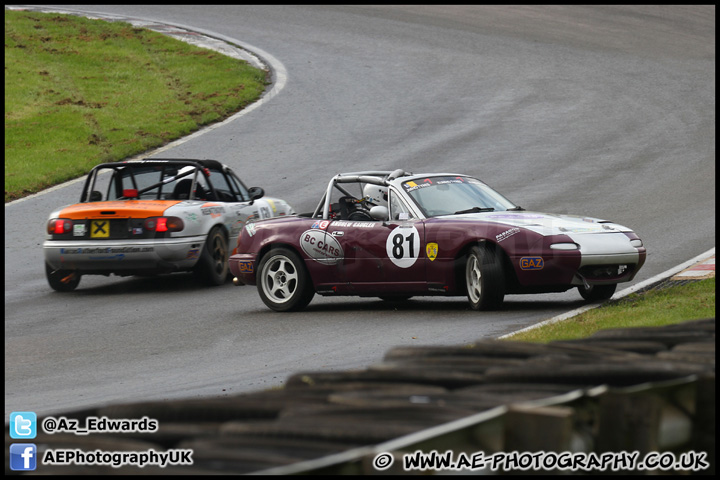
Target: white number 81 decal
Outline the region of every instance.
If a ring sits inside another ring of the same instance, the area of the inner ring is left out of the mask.
[[[386,241],[386,251],[389,258],[395,265],[401,268],[410,268],[416,261],[420,252],[421,242],[420,236],[418,230],[413,226],[409,227],[397,227],[391,231]]]

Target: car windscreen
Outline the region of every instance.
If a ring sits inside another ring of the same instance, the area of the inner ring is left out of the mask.
[[[420,208],[427,217],[486,211],[503,211],[516,208],[514,204],[482,182],[474,178],[461,176],[435,176],[407,181],[402,183],[402,188]]]

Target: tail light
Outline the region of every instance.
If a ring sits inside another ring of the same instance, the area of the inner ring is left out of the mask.
[[[177,232],[184,229],[184,222],[179,217],[150,217],[145,220],[143,225],[145,230],[159,232]]]
[[[73,224],[72,220],[59,218],[54,219],[50,219],[47,224],[47,233],[53,235],[53,234],[58,235],[69,233],[73,230]]]

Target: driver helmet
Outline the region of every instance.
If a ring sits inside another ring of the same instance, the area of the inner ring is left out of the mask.
[[[371,184],[367,184],[363,189],[363,194],[365,199],[369,202],[375,205],[387,207],[388,193],[387,187]]]

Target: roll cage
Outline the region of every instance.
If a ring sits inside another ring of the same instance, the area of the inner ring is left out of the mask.
[[[334,176],[330,181],[311,218],[320,218],[327,220],[331,218],[331,202],[334,190],[336,190],[341,194],[342,198],[346,198],[355,203],[362,203],[364,199],[353,194],[343,187],[344,184],[371,184],[381,186],[389,187],[392,181],[399,177],[411,175],[413,174],[400,169],[392,171],[365,171],[339,174]]]
[[[173,198],[172,187],[185,180],[187,186],[187,199],[193,199],[193,194],[197,194],[197,199],[227,201],[247,201],[257,198],[228,167],[215,160],[159,159],[137,161],[104,163],[95,166],[88,175],[81,196],[80,203],[102,201],[102,191],[97,189],[102,182],[98,181],[101,175],[109,173],[111,176],[107,183],[105,199],[120,200],[135,199],[156,200],[179,199]],[[216,189],[211,178],[214,173],[225,177],[225,189],[221,190]],[[155,178],[148,184],[145,180],[145,176]],[[198,184],[201,177],[205,186]],[[203,195],[198,194],[198,190],[202,190]]]

